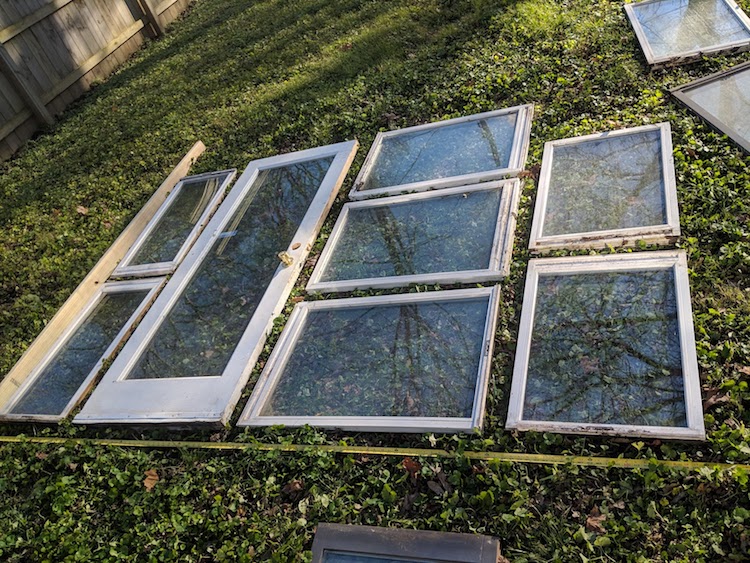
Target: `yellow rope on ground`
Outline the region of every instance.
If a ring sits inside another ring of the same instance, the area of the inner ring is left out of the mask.
[[[260,443],[140,440],[95,439],[48,437],[0,436],[0,443],[21,443],[101,446],[106,447],[174,449],[181,448],[232,451],[243,451],[316,452],[402,457],[417,457],[450,458],[460,456],[471,460],[553,465],[572,465],[588,467],[599,467],[625,469],[644,469],[654,467],[688,470],[699,470],[704,468],[725,470],[732,469],[750,470],[750,465],[692,461],[665,461],[653,459],[637,459],[500,452],[465,451],[461,452],[454,452],[442,449],[382,447],[335,445],[266,444]]]

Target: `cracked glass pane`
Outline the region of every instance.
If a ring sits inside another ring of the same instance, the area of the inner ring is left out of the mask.
[[[724,0],[662,0],[655,2],[633,4],[634,11],[655,57],[659,58],[698,51],[738,41],[750,40],[750,33]]]
[[[652,426],[687,427],[674,274],[670,269],[654,271],[540,275],[537,293],[523,412],[523,420]]]
[[[278,252],[290,245],[334,158],[329,157],[263,170],[259,175],[220,237],[216,239],[206,258],[166,317],[129,374],[127,379],[144,379],[205,376],[221,376],[229,360],[280,264]]]
[[[557,146],[553,150],[547,200],[541,236],[550,236],[662,225],[667,224],[667,212],[662,154],[661,131],[657,129]]]
[[[501,198],[501,188],[397,203],[351,208],[328,262],[320,278],[321,282],[485,269],[489,268]]]

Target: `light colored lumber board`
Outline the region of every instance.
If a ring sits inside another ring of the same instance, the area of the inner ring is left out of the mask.
[[[53,0],[51,2],[35,12],[23,18],[17,22],[1,30],[0,31],[0,43],[5,43],[14,37],[18,35],[38,22],[46,18],[74,0]]]

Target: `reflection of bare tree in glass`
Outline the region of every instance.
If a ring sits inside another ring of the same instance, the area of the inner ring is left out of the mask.
[[[129,376],[134,379],[167,377],[216,376],[221,374],[279,265],[277,253],[289,246],[333,159],[327,158],[272,169],[262,173],[245,201],[228,225],[229,229],[218,240],[189,284],[161,325]]]
[[[750,38],[747,31],[723,0],[663,0],[649,4],[635,5],[637,16],[652,49],[657,57],[694,51],[714,46]]]
[[[398,134],[383,140],[377,157],[365,181],[362,190],[373,189],[503,168],[508,167],[517,118],[516,113],[456,124],[440,126],[416,132]]]
[[[488,268],[501,197],[500,190],[490,190],[397,204],[351,209],[344,228],[336,244],[335,250],[322,276],[322,280],[355,279],[480,269]]]
[[[487,299],[383,306],[356,309],[324,310],[311,312],[273,393],[262,413],[266,416],[436,416],[471,417],[476,381],[481,358]]]
[[[654,130],[554,147],[543,234],[548,236],[647,226],[663,225],[667,222],[660,130]]]
[[[686,426],[684,392],[674,280],[671,270],[651,272],[605,273],[570,275],[552,275],[540,277],[529,362],[524,419],[569,422],[677,426]]]
[[[745,141],[750,142],[750,69],[735,73],[729,76],[687,91],[686,95],[708,113],[729,126],[742,137]]]

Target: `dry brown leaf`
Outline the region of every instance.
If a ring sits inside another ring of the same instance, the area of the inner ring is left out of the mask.
[[[283,487],[282,492],[287,495],[295,495],[299,493],[304,490],[304,485],[302,481],[296,479],[291,481]]]
[[[439,496],[443,496],[443,495],[445,491],[444,490],[437,482],[430,480],[427,484],[428,488],[434,493]]]
[[[417,461],[409,457],[407,457],[402,460],[402,464],[404,468],[409,474],[410,478],[415,478],[421,469],[422,468],[421,464]]]
[[[737,370],[741,373],[745,375],[750,375],[750,366],[737,366]]]
[[[625,504],[623,500],[620,500],[612,504],[612,507],[615,508],[619,509],[623,509],[625,508]]]
[[[452,493],[452,487],[448,481],[447,482],[447,477],[445,473],[441,470],[437,472],[437,477],[440,483],[444,490],[448,493]]]
[[[719,393],[718,391],[714,391],[703,403],[703,408],[704,412],[720,404],[726,403],[730,401],[730,397],[728,393]]]
[[[87,215],[89,210],[85,206],[81,205],[78,205],[76,208],[77,213],[78,213],[81,215]]]
[[[147,491],[151,491],[159,480],[158,472],[154,469],[150,469],[144,472],[145,478],[143,481],[143,484]]]
[[[593,532],[600,534],[606,534],[606,529],[602,526],[602,522],[606,520],[606,515],[602,514],[597,506],[594,506],[586,520],[586,529]]]
[[[78,465],[77,463],[72,463],[72,462],[68,464],[68,466],[71,471],[75,471],[77,469]]]
[[[42,460],[46,459],[48,456],[48,454],[43,452],[38,452],[34,455],[37,459]]]
[[[292,302],[295,303],[299,303],[303,301],[304,301],[304,296],[297,296],[293,298],[292,297]]]

